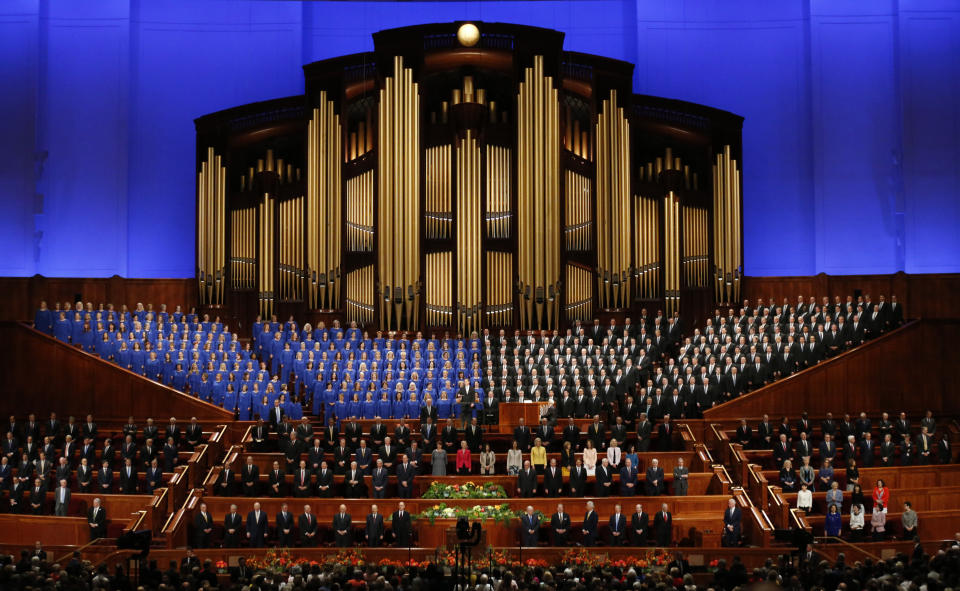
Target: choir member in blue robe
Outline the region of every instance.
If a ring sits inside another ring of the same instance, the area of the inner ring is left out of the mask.
[[[186,390],[187,374],[183,368],[182,364],[178,363],[172,379],[172,387],[182,392]]]
[[[361,417],[365,419],[374,419],[377,415],[376,408],[377,410],[377,402],[374,400],[371,392],[367,391],[365,397],[365,399],[362,403]]]
[[[148,379],[160,382],[162,378],[161,364],[158,359],[155,351],[151,351],[149,356],[145,364],[145,374]]]
[[[128,347],[126,341],[120,341],[119,349],[117,350],[116,361],[119,366],[132,371],[133,365],[132,351]]]
[[[301,403],[297,396],[293,395],[284,405],[285,411],[290,420],[298,422],[303,418],[303,408]]]
[[[293,369],[293,364],[294,354],[290,343],[288,342],[284,344],[284,345],[280,355],[281,368],[280,373],[280,379],[283,384],[289,383],[290,379],[290,375]]]
[[[405,417],[415,420],[420,416],[420,405],[416,391],[409,393],[406,410]]]
[[[259,399],[255,399],[254,407],[253,411],[255,416],[267,420],[269,415],[269,411],[272,406],[267,396],[263,395]]]
[[[334,416],[336,416],[338,424],[342,421],[347,419],[350,417],[349,410],[349,402],[346,401],[344,393],[340,393],[335,404]]]
[[[225,408],[228,407],[222,403],[226,394],[227,388],[227,383],[222,380],[222,373],[216,373],[211,388],[211,394],[215,404],[219,404]],[[232,406],[229,408],[232,410]]]
[[[134,341],[131,353],[131,370],[143,376],[145,369],[146,356],[139,342]]]
[[[105,332],[97,343],[96,354],[102,359],[106,361],[113,361],[115,358],[116,350],[116,346],[111,339],[109,334]]]
[[[352,391],[348,411],[350,417],[355,418],[360,418],[362,410],[360,396],[358,391]]]
[[[54,321],[55,321],[53,312],[47,307],[46,301],[41,301],[40,308],[36,311],[34,325],[37,330],[44,333],[44,334],[53,335]]]
[[[251,420],[251,412],[252,400],[249,392],[241,392],[238,397],[237,406],[238,409],[237,420],[246,421]]]
[[[223,408],[230,411],[235,411],[237,408],[238,400],[237,393],[233,389],[232,385],[229,385],[226,389],[219,405]]]
[[[381,396],[376,405],[376,416],[377,416],[383,419],[390,418],[397,418],[393,416],[393,406],[389,399],[389,395],[388,392],[381,392]]]

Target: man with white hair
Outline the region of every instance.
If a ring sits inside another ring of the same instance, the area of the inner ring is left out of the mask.
[[[90,537],[91,541],[101,538],[106,536],[106,515],[105,511],[101,506],[101,499],[98,497],[93,500],[93,505],[88,513],[88,523],[90,530]]]
[[[598,516],[594,509],[594,504],[591,500],[586,503],[586,511],[582,528],[582,545],[589,547],[595,545],[598,528]]]
[[[532,505],[528,505],[525,513],[521,519],[521,546],[534,547],[538,545],[540,521],[539,517],[535,513]]]

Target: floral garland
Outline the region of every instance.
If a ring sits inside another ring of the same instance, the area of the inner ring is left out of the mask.
[[[620,568],[632,568],[639,572],[651,572],[665,567],[670,562],[670,557],[662,552],[650,551],[640,556],[631,555],[613,560],[605,553],[591,551],[585,548],[575,548],[567,551],[562,555],[560,562],[564,567],[593,568],[608,566]]]
[[[414,519],[426,519],[433,526],[436,519],[458,519],[462,517],[471,520],[479,520],[483,522],[491,518],[495,523],[507,525],[513,520],[521,517],[522,513],[514,510],[506,503],[495,505],[475,505],[471,507],[448,507],[444,502],[425,509],[421,513],[413,515]],[[542,518],[542,514],[537,515]]]
[[[427,490],[423,493],[422,498],[427,499],[494,499],[507,498],[507,494],[504,488],[500,485],[489,482],[483,483],[479,485],[472,482],[452,485],[434,481]]]
[[[295,557],[286,549],[279,550],[271,549],[262,557],[253,556],[246,559],[247,566],[254,570],[261,570],[276,575],[281,575],[289,572],[295,566],[354,567],[362,566],[366,564],[363,553],[359,548],[339,550],[336,554],[328,554],[322,562],[311,560],[301,557]],[[222,573],[226,568],[226,564],[219,560],[215,565]]]

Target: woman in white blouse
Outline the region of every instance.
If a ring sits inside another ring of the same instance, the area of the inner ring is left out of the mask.
[[[512,447],[507,453],[507,459],[506,463],[507,473],[511,475],[517,475],[522,467],[523,459],[522,453],[518,446],[517,441],[513,439]]]
[[[594,476],[597,462],[597,450],[594,448],[592,440],[587,439],[585,448],[582,455],[583,460],[583,464],[587,471],[587,476]]]
[[[798,492],[797,501],[797,508],[806,512],[811,513],[813,501],[812,493],[809,489],[807,483],[802,483],[801,488]]]
[[[618,472],[619,470],[622,459],[622,452],[616,439],[612,439],[609,446],[607,448],[607,457],[611,468]]]
[[[849,526],[853,540],[858,541],[862,539],[865,522],[863,505],[858,504],[852,505]]]

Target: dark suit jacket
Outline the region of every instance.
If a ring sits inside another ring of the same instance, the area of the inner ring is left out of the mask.
[[[661,466],[656,468],[652,466],[647,469],[645,477],[646,479],[645,484],[647,496],[656,496],[661,494],[665,491],[664,472]],[[658,484],[653,484],[655,480]]]
[[[551,519],[551,530],[553,538],[553,546],[563,546],[567,544],[571,522],[570,515],[569,513],[564,513],[561,519],[560,513],[555,513]],[[563,530],[561,534],[558,530]]]
[[[333,518],[333,527],[336,544],[341,547],[350,545],[352,538],[352,521],[349,513],[344,514],[342,519],[340,513],[336,513]],[[341,534],[339,530],[345,530],[346,534]]]
[[[260,547],[264,546],[268,525],[267,513],[261,509],[258,521],[255,511],[249,511],[246,522],[246,530],[250,537],[250,544],[254,547]]]
[[[310,514],[309,518],[306,514],[301,514],[298,519],[298,523],[300,534],[301,543],[305,546],[313,546],[317,543],[316,535],[318,528],[318,523],[315,515]]]
[[[91,539],[101,538],[106,536],[107,529],[106,524],[107,519],[105,510],[102,506],[96,511],[96,515],[94,515],[95,508],[91,507],[88,511],[88,522],[94,524],[90,529]]]
[[[234,514],[232,517],[230,513],[226,513],[224,520],[224,547],[235,547],[239,544],[240,531],[242,524],[242,516],[238,513]],[[233,528],[234,533],[228,533]]]
[[[209,534],[204,531],[206,529],[213,529],[213,521],[212,516],[208,511],[206,520],[203,518],[203,514],[198,510],[194,521],[195,539],[195,546],[199,548],[205,548],[209,546]]]
[[[643,546],[647,544],[649,533],[649,516],[645,513],[634,513],[631,518],[631,538],[635,546]]]
[[[532,516],[525,513],[520,517],[521,546],[537,546],[539,538],[539,533],[540,521],[536,514]],[[533,533],[529,532],[533,529]]]
[[[672,537],[672,514],[668,512],[665,517],[663,511],[658,511],[655,516],[654,521],[654,533],[657,546],[665,547],[670,545]]]
[[[734,507],[732,514],[729,508],[724,511],[723,521],[724,525],[723,535],[724,541],[728,546],[736,545],[739,540],[741,532],[741,509],[738,507]],[[733,532],[727,529],[728,526],[733,526]]]
[[[584,530],[583,537],[583,544],[586,546],[593,546],[596,540],[598,531],[598,515],[596,511],[592,511],[589,515],[585,515],[582,529]]]
[[[574,467],[570,469],[569,483],[570,489],[570,496],[577,497],[584,497],[587,478],[586,468],[581,466],[580,468]]]
[[[395,511],[391,517],[392,525],[392,529],[397,547],[408,547],[411,542],[411,519],[409,511],[404,511],[402,519],[399,515],[399,511]]]
[[[382,541],[384,533],[384,527],[383,514],[377,513],[375,518],[373,514],[369,514],[366,519],[366,530],[365,534],[370,546],[379,546]]]
[[[518,487],[522,496],[527,497],[533,496],[536,494],[537,486],[537,475],[535,470],[532,467],[528,470],[522,469],[518,475]]]

